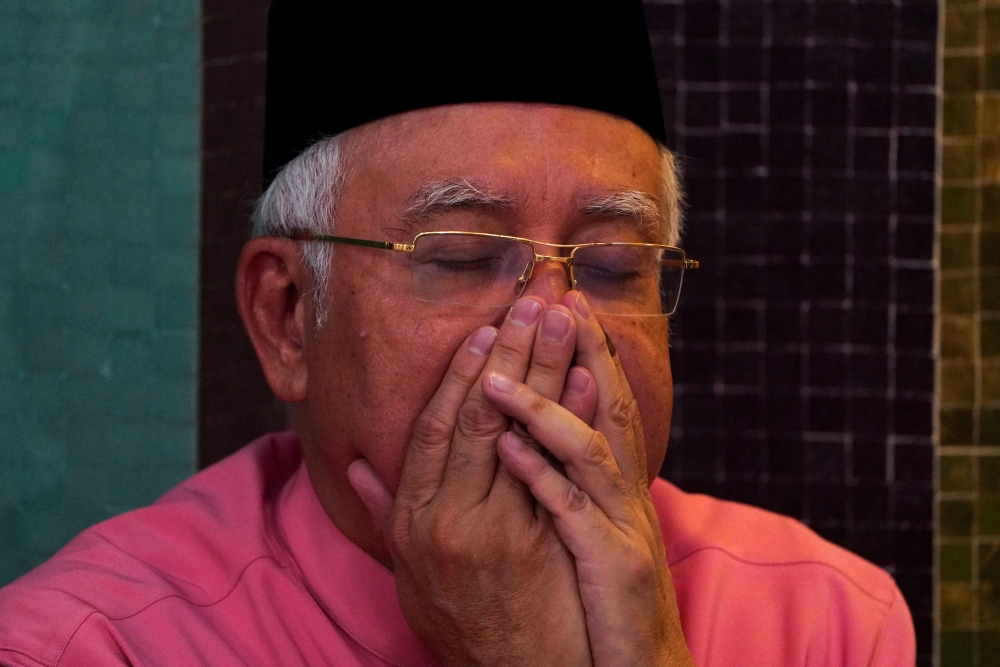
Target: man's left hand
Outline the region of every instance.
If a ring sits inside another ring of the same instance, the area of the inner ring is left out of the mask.
[[[564,301],[577,318],[577,364],[590,370],[599,391],[595,414],[577,414],[522,384],[494,372],[483,378],[483,391],[496,408],[524,425],[531,436],[565,466],[565,477],[538,452],[512,433],[505,433],[498,443],[499,457],[509,472],[527,485],[538,502],[552,514],[558,534],[574,556],[593,660],[595,667],[618,665],[694,666],[685,642],[659,525],[649,492],[642,425],[638,408],[616,353],[609,349],[606,336],[583,295],[571,291]]]

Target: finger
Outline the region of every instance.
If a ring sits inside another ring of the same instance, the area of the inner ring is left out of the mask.
[[[496,477],[497,465],[496,440],[509,426],[509,418],[495,409],[483,394],[480,383],[474,383],[459,410],[439,493],[450,502],[455,502],[460,507],[468,507],[479,503],[488,496]],[[518,300],[501,327],[483,373],[499,372],[522,380],[527,370],[537,327],[544,305],[541,300],[531,297]]]
[[[348,480],[366,508],[376,528],[384,538],[387,534],[390,518],[394,503],[394,499],[391,493],[368,461],[364,459],[358,459],[350,464],[347,469]]]
[[[526,385],[494,373],[484,379],[483,385],[489,398],[500,410],[524,424],[532,437],[565,465],[567,477],[583,490],[613,520],[628,519],[627,505],[631,490],[626,484],[606,438],[599,432],[589,427],[563,407],[539,395]]]
[[[597,401],[597,390],[593,377],[588,370],[580,366],[575,366],[568,371],[564,389],[558,403],[568,410],[584,423],[591,424],[595,416]]]
[[[537,331],[532,351],[530,365],[524,382],[540,394],[552,400],[557,400],[563,392],[563,388],[575,349],[575,321],[568,309],[561,305],[555,305],[545,310]]]
[[[568,309],[561,305],[555,305],[545,310],[542,315],[536,332],[528,370],[524,382],[540,394],[552,400],[558,400],[563,391],[568,369],[575,351],[575,321]],[[539,446],[520,424],[514,423],[510,429],[530,446],[538,448]]]
[[[437,492],[442,482],[459,413],[461,408],[486,365],[499,333],[492,327],[482,327],[469,336],[456,353],[438,389],[415,423],[405,459],[397,495],[401,502],[410,507],[421,507],[427,504]]]
[[[592,426],[605,435],[626,480],[635,486],[640,475],[644,481],[646,474],[645,466],[640,469],[634,434],[638,409],[637,404],[630,391],[624,391],[627,385],[611,353],[609,346],[610,341],[593,312],[585,296],[579,292],[569,292],[564,299],[564,304],[569,303],[577,321],[577,348],[576,363],[588,369],[593,376],[597,386],[597,407]]]
[[[503,465],[529,488],[532,495],[550,514],[560,538],[578,561],[592,560],[596,554],[592,553],[595,545],[599,548],[605,546],[604,540],[594,540],[594,535],[608,535],[618,530],[587,493],[552,467],[543,456],[511,433],[505,433],[498,441],[498,452]]]

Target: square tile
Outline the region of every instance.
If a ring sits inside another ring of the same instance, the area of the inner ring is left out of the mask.
[[[1000,402],[1000,360],[996,361],[982,363],[981,374],[982,379],[981,384],[981,400],[985,402]]]
[[[973,526],[973,502],[964,500],[949,500],[940,502],[939,512],[940,520],[940,531],[943,536],[958,537],[971,535]]]
[[[970,456],[941,456],[940,461],[940,488],[942,492],[965,491],[972,491],[974,487],[973,462]]]
[[[973,632],[963,631],[942,631],[940,635],[940,667],[972,667],[974,663],[976,637]]]
[[[1000,542],[979,545],[979,578],[981,582],[989,583],[995,586],[1000,584]]]
[[[1000,95],[994,94],[984,94],[982,98],[981,106],[982,110],[982,134],[986,136],[996,136],[1000,135]]]
[[[1000,410],[996,409],[983,409],[980,411],[978,440],[980,445],[1000,445]]]
[[[941,356],[946,358],[957,357],[971,360],[974,354],[974,320],[970,317],[949,317],[940,319],[940,334]]]
[[[978,527],[977,534],[984,536],[1000,536],[1000,494],[986,494],[980,493],[977,504],[978,508]]]
[[[978,637],[979,641],[980,661],[980,665],[987,666],[1000,665],[1000,632],[993,631],[991,632],[981,632]]]
[[[976,305],[975,300],[975,281],[969,278],[941,278],[940,285],[941,312],[949,314],[972,314],[975,310]]]
[[[1000,227],[984,228],[980,233],[979,263],[981,268],[988,269],[1000,268]],[[1000,280],[1000,276],[996,279]]]
[[[978,590],[979,596],[979,623],[981,628],[995,628],[1000,627],[1000,586],[986,583],[981,583]]]
[[[979,284],[981,309],[983,312],[1000,313],[1000,280],[997,276],[985,274],[981,276]]]
[[[966,56],[945,56],[943,68],[944,89],[946,94],[976,92],[980,87],[980,74],[982,70],[981,60],[975,56]]]
[[[966,583],[941,583],[939,587],[940,597],[940,615],[942,630],[960,629],[972,626],[973,622],[973,616],[972,601],[973,593],[971,585]]]
[[[982,202],[982,222],[986,224],[995,224],[1000,223],[1000,186],[985,185],[981,190]],[[996,126],[1000,128],[1000,120]]]
[[[941,403],[966,404],[970,406],[975,398],[976,384],[975,380],[976,376],[975,369],[972,363],[954,362],[941,362]]]
[[[939,547],[940,575],[942,581],[955,582],[971,582],[972,574],[972,549],[971,544],[947,544]]]
[[[940,414],[940,437],[942,445],[971,445],[973,441],[973,426],[972,411],[968,409],[960,409],[956,410],[943,410]]]
[[[995,182],[1000,181],[1000,138],[994,137],[990,137],[981,141],[980,148],[980,157],[979,174],[982,179],[989,182]]]
[[[941,188],[941,215],[942,223],[947,225],[956,224],[973,224],[976,220],[976,190],[970,187],[954,186]]]
[[[980,20],[980,13],[976,7],[959,6],[948,6],[945,12],[944,32],[945,36],[945,48],[959,48],[972,47],[978,44]]]
[[[1000,356],[1000,319],[987,319],[985,318],[981,320],[980,329],[980,343],[981,353],[983,357],[996,357]]]
[[[986,54],[984,70],[985,90],[992,91],[1000,91],[1000,53],[995,52]],[[956,83],[960,86],[967,84],[964,78],[968,71],[964,64],[956,67]]]
[[[977,174],[976,147],[970,143],[962,143],[960,144],[945,144],[942,149],[942,176],[945,181],[974,179]]]
[[[979,483],[980,491],[986,493],[1000,493],[1000,457],[992,456],[984,456],[979,458]]]
[[[987,48],[993,48],[1000,47],[1000,6],[992,7],[988,6],[984,8],[982,20],[984,25],[984,46]]]
[[[953,269],[973,268],[974,262],[974,240],[971,232],[942,232],[940,238],[940,256],[941,268],[946,270]]]

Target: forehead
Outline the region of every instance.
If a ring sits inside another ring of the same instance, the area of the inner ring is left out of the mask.
[[[442,183],[462,179],[488,188],[490,192],[513,198],[519,216],[528,222],[533,218],[563,218],[579,207],[579,202],[620,191],[641,191],[657,197],[660,193],[659,151],[651,138],[631,122],[599,112],[575,108],[531,104],[491,103],[441,107],[405,114],[362,127],[351,140],[348,153],[352,166],[337,215],[339,223],[362,229],[385,227],[386,216],[399,216],[413,197],[430,183]]]

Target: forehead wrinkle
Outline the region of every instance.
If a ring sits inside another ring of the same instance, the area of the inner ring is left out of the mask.
[[[514,197],[504,194],[491,193],[485,186],[474,184],[465,178],[455,178],[442,181],[428,182],[423,185],[412,195],[408,198],[406,207],[400,217],[402,221],[413,224],[422,221],[439,214],[454,210],[475,210],[495,214],[508,214],[516,212],[516,205]]]
[[[606,194],[597,194],[581,197],[580,211],[583,216],[605,218],[628,218],[634,221],[642,232],[656,237],[660,221],[660,199],[656,196],[640,190],[625,190]]]

